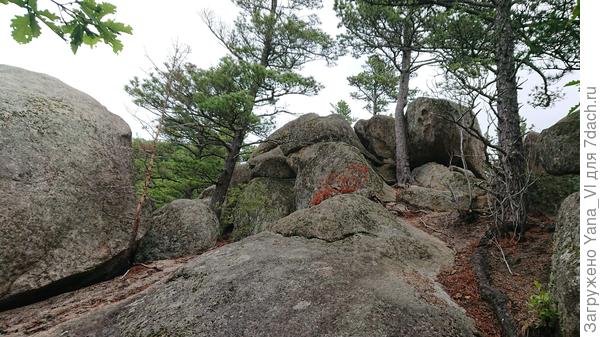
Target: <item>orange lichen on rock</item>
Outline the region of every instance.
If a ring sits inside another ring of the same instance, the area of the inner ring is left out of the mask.
[[[352,163],[342,170],[340,171],[333,171],[325,178],[318,189],[313,195],[310,202],[311,206],[317,205],[329,198],[339,194],[343,194],[352,193],[366,186],[369,178],[369,168],[367,165],[358,163]]]

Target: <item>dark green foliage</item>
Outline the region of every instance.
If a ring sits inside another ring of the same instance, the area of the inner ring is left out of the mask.
[[[511,6],[511,21],[514,37],[515,50],[514,55],[517,71],[527,71],[532,75],[531,80],[537,78],[541,81],[530,93],[530,105],[547,107],[562,96],[559,88],[552,88],[567,72],[579,69],[579,17],[574,15],[577,0],[541,0],[517,4]],[[467,92],[475,92],[493,105],[497,100],[494,79],[498,71],[496,67],[496,46],[501,35],[495,31],[494,20],[496,12],[491,5],[469,8],[465,6],[449,7],[435,15],[435,29],[429,37],[429,42],[441,57],[446,77],[444,81]],[[406,6],[409,1],[388,1]]]
[[[363,67],[363,71],[356,75],[348,77],[348,83],[357,89],[351,93],[351,97],[355,99],[360,100],[366,103],[365,109],[374,115],[380,114],[384,112],[389,104],[395,101],[397,96],[399,79],[398,72],[396,68],[388,63],[384,62],[381,57],[373,55],[368,58],[366,63]]]
[[[229,50],[229,55],[223,58],[217,66],[207,69],[200,69],[184,60],[185,54],[178,50],[164,68],[157,67],[144,79],[134,79],[125,90],[135,98],[135,103],[155,114],[161,122],[161,132],[167,135],[169,139],[183,146],[193,145],[193,150],[198,158],[214,156],[224,159],[224,168],[217,182],[211,201],[211,207],[218,212],[223,204],[236,162],[239,162],[244,147],[253,144],[246,141],[250,135],[264,136],[271,126],[274,116],[287,110],[277,104],[281,98],[288,95],[314,95],[322,88],[313,77],[303,75],[301,71],[305,63],[323,59],[329,63],[337,57],[336,46],[332,38],[320,30],[318,16],[309,12],[321,6],[321,2],[312,0],[297,0],[284,2],[256,0],[236,0],[241,12],[232,27],[228,27],[214,18],[210,12],[204,12],[205,23],[215,36]],[[223,154],[213,153],[214,149],[223,150]]]
[[[123,45],[119,38],[119,34],[132,34],[132,27],[107,17],[116,13],[116,6],[107,2],[97,2],[93,0],[84,0],[68,2],[51,1],[55,6],[54,10],[39,7],[37,0],[0,0],[0,4],[12,4],[23,8],[27,13],[16,16],[11,20],[12,36],[18,43],[28,43],[41,35],[42,24],[46,26],[62,39],[69,42],[74,54],[82,44],[93,46],[100,42],[104,43],[112,47],[113,51],[117,53],[122,50]]]
[[[369,1],[341,0],[335,0],[334,10],[341,21],[339,26],[345,28],[345,32],[340,36],[341,44],[350,49],[354,57],[377,54],[383,61],[401,71],[400,66],[400,60],[403,49],[408,48],[415,52],[423,52],[428,50],[426,38],[428,34],[425,28],[434,12],[428,8],[418,8],[387,6],[374,4]],[[410,45],[407,45],[405,38],[410,33]],[[421,63],[416,61],[413,65],[415,71]],[[425,60],[415,53],[414,60]]]
[[[579,190],[579,185],[580,179],[579,175],[570,175],[556,176],[547,174],[543,174],[535,175],[533,178],[533,183],[529,188],[527,194],[528,202],[531,210],[535,210],[551,216],[556,214],[563,200],[571,194]]]
[[[330,112],[333,114],[337,114],[342,116],[346,120],[350,123],[352,123],[356,120],[352,117],[352,113],[350,107],[346,101],[342,100],[341,100],[336,103],[335,104],[331,103],[330,104],[332,110]]]
[[[234,57],[248,63],[260,64],[282,74],[289,74],[295,77],[301,76],[296,72],[309,62],[323,59],[329,63],[335,60],[337,53],[336,46],[333,39],[320,28],[320,21],[314,11],[322,7],[322,1],[308,0],[278,1],[262,0],[236,0],[235,2],[241,10],[232,27],[227,27],[214,18],[210,12],[203,14],[206,22],[217,38],[221,41]]]
[[[155,166],[152,175],[152,184],[149,190],[149,195],[154,207],[158,208],[167,203],[176,199],[194,199],[207,187],[212,185],[222,170],[222,160],[215,157],[210,157],[198,159],[187,149],[170,142],[161,141],[157,143]],[[134,165],[136,174],[135,179],[135,185],[138,195],[142,188],[149,154],[153,146],[151,141],[140,139],[134,139],[133,144]]]
[[[534,284],[536,291],[529,299],[528,304],[529,308],[537,317],[538,325],[545,327],[551,327],[557,324],[558,318],[558,313],[556,305],[549,292],[543,286],[538,280]]]

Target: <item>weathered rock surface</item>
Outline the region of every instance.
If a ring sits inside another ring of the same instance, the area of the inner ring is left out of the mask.
[[[539,132],[530,131],[525,135],[524,140],[524,149],[526,154],[526,158],[528,165],[529,171],[535,174],[545,174],[546,172],[542,165],[541,152],[541,136]]]
[[[375,197],[383,201],[395,201],[395,193],[371,167],[369,163],[357,148],[345,143],[335,142],[324,142],[315,144],[304,148],[289,157],[291,165],[296,171],[297,175],[295,183],[296,209],[300,209],[315,205],[332,196],[339,194],[356,193],[370,197]]]
[[[323,236],[333,240],[328,241],[297,236],[287,237],[268,232],[264,232],[209,252],[192,260],[165,282],[134,298],[59,326],[48,332],[46,336],[212,336],[274,336],[374,337],[393,336],[419,337],[424,336],[438,337],[473,336],[471,322],[434,280],[437,270],[452,259],[452,252],[438,240],[394,219],[380,206],[358,195],[345,195],[332,198],[315,207],[315,219],[310,219],[310,210],[303,210],[289,216],[289,221],[281,223],[280,229],[305,228],[302,232],[313,237]],[[310,231],[310,224],[318,224],[323,220],[327,223]],[[342,221],[357,218],[350,223]]]
[[[451,192],[453,194],[459,194],[468,195],[470,194],[474,197],[484,195],[485,191],[481,187],[483,183],[482,179],[478,179],[469,171],[465,171],[457,167],[449,167],[436,163],[429,163],[413,169],[413,174],[416,184],[421,186],[438,190]]]
[[[284,155],[288,155],[299,150],[304,147],[321,142],[342,142],[354,146],[364,152],[367,152],[362,145],[351,126],[341,115],[334,114],[327,116],[320,116],[314,113],[310,113],[301,116],[296,119],[289,122],[272,133],[257,149],[253,155],[257,155],[265,153],[279,146]]]
[[[551,292],[558,305],[560,324],[562,336],[569,337],[579,336],[579,282],[580,278],[579,261],[579,255],[580,249],[579,242],[580,220],[579,211],[580,198],[579,191],[567,197],[563,202],[558,213],[558,217],[553,247],[551,281]]]
[[[233,231],[230,237],[236,241],[246,237],[263,231],[264,225],[270,222],[276,221],[295,211],[294,181],[289,179],[280,179],[259,177],[253,179],[246,185],[229,193],[226,206],[222,216],[223,221],[233,226]]]
[[[295,177],[295,173],[287,163],[287,159],[280,147],[276,147],[268,152],[251,157],[247,162],[253,177],[261,177],[280,178],[282,179]]]
[[[441,190],[414,185],[410,185],[398,193],[398,200],[420,209],[426,209],[439,212],[459,210],[464,211],[469,210],[472,201],[467,194],[459,193],[453,193],[447,190]]]
[[[396,175],[396,166],[393,164],[389,163],[385,163],[382,165],[374,165],[373,168],[389,186],[393,185],[397,182]]]
[[[414,169],[412,173],[415,180],[415,185],[410,186],[400,191],[398,195],[399,200],[415,207],[436,211],[449,211],[458,210],[465,211],[470,209],[482,212],[487,211],[488,199],[485,191],[482,187],[484,186],[484,181],[475,177],[473,173],[467,170],[452,166],[448,167],[437,163],[428,163]]]
[[[112,276],[125,266],[126,260],[122,255],[127,246],[135,205],[131,156],[131,131],[126,123],[89,96],[49,76],[0,64],[0,306],[16,304],[33,300]]]
[[[568,115],[549,128],[542,131],[540,137],[540,152],[541,164],[547,172],[554,175],[573,174],[579,174],[579,141],[580,137],[579,132],[580,129],[579,112]]]
[[[408,105],[406,115],[407,120],[408,142],[409,154],[412,168],[431,162],[435,162],[446,165],[451,164],[462,166],[460,157],[461,153],[460,146],[461,132],[462,128],[451,121],[457,121],[464,126],[470,126],[480,131],[478,122],[473,113],[460,105],[446,100],[420,97],[415,100]],[[463,147],[467,168],[481,178],[485,171],[485,144],[463,131]]]
[[[249,163],[237,163],[235,166],[232,176],[230,184],[231,187],[239,186],[237,185],[248,183],[252,178],[252,173],[248,164]]]
[[[199,196],[199,199],[206,199],[211,198],[216,188],[216,185],[211,185],[202,191]]]
[[[426,234],[405,223],[400,219],[393,215],[382,206],[358,194],[344,194],[332,197],[309,209],[299,210],[277,221],[267,225],[267,229],[276,233],[286,236],[298,236],[308,238],[315,238],[329,242],[336,242],[358,234],[377,239],[383,237],[394,237],[401,241],[387,242],[393,246],[394,254],[398,254],[395,258],[402,261],[421,260],[435,260],[437,265],[448,263],[452,258],[443,243],[433,239]],[[423,265],[413,265],[418,269],[425,270],[430,262],[422,261]]]
[[[171,202],[157,210],[151,219],[146,233],[139,244],[135,259],[139,262],[151,261],[175,258],[188,255],[197,255],[215,246],[220,232],[219,223],[216,214],[212,211],[207,203],[199,199],[192,200],[180,199]]]
[[[377,115],[367,120],[359,120],[354,124],[354,129],[358,137],[367,150],[382,160],[389,159],[392,163],[395,159],[395,132],[394,117]]]

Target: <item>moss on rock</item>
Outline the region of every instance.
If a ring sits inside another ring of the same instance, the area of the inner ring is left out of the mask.
[[[531,210],[539,211],[548,215],[556,215],[562,201],[571,194],[579,190],[579,175],[570,175],[556,176],[548,174],[539,174],[534,176],[534,182],[528,192],[528,199]]]
[[[264,225],[286,216],[295,210],[294,203],[294,185],[293,180],[284,179],[265,178],[262,177],[253,179],[247,184],[242,185],[235,187],[228,192],[227,200],[223,210],[221,219],[224,226],[233,226],[233,231],[230,237],[236,241],[246,237],[260,232],[264,229]]]

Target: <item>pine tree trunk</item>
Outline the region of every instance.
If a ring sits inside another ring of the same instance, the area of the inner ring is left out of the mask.
[[[498,135],[499,146],[505,152],[499,156],[502,167],[505,197],[510,197],[510,202],[503,203],[502,210],[505,214],[503,224],[507,228],[524,230],[527,209],[523,191],[526,183],[526,164],[524,154],[524,149],[520,127],[516,72],[516,65],[514,57],[514,35],[511,25],[511,10],[512,0],[496,0],[496,16],[495,21],[497,38],[496,55],[497,77],[496,81],[497,91]]]
[[[245,136],[245,131],[238,131],[235,135],[228,150],[228,154],[225,160],[224,166],[224,170],[217,182],[210,203],[211,208],[216,212],[220,219],[221,209],[226,197],[226,196],[239,155],[242,148]],[[261,54],[260,65],[266,68],[268,67],[268,59],[272,52],[273,34],[275,21],[274,20],[265,31],[263,48]],[[254,106],[254,102],[259,91],[260,86],[264,83],[265,78],[258,78],[250,89],[249,94],[252,99],[252,104],[246,107],[248,113],[252,113]],[[278,5],[278,0],[271,0],[270,14],[272,18],[276,17]]]
[[[395,130],[396,148],[395,152],[396,156],[396,177],[398,185],[403,185],[412,182],[413,180],[410,169],[407,140],[407,129],[406,120],[404,112],[408,97],[410,73],[411,53],[410,49],[405,49],[402,54],[401,73],[396,107],[395,108]]]
[[[224,203],[226,196],[234,171],[243,143],[244,137],[243,132],[237,132],[232,141],[228,150],[228,154],[225,160],[224,169],[219,178],[216,184],[215,189],[210,201],[210,207],[216,212],[218,217],[220,217],[222,204]]]

